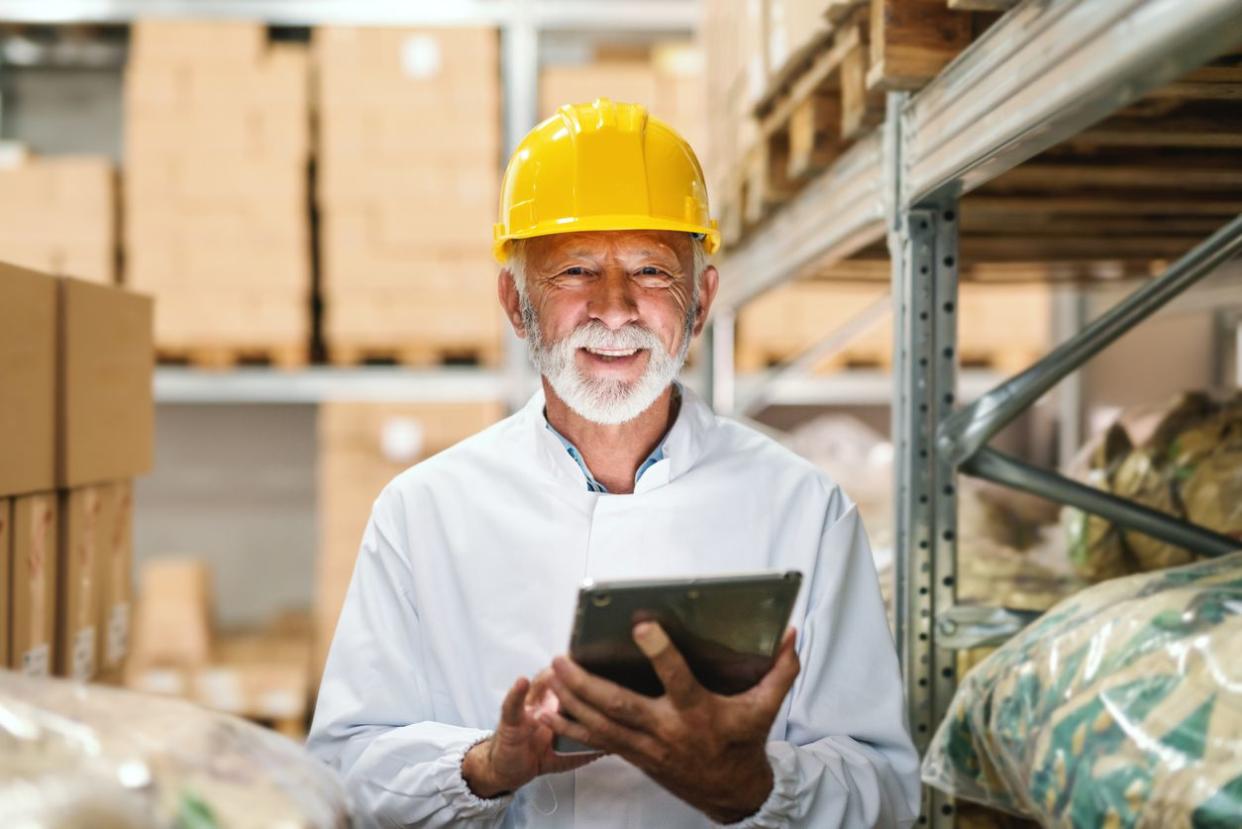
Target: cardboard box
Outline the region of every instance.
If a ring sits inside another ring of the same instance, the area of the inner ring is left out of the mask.
[[[139,598],[136,609],[132,655],[126,667],[127,673],[139,674],[150,668],[198,668],[210,660],[211,630],[210,618],[212,605],[211,574],[206,563],[198,559],[186,558],[165,558],[148,561],[141,568]]]
[[[0,497],[0,667],[8,667],[10,663],[10,633],[12,610],[12,602],[10,596],[10,585],[12,550],[12,499]]]
[[[127,480],[100,486],[102,509],[100,552],[97,557],[98,613],[96,624],[97,635],[96,652],[101,673],[113,674],[121,668],[130,648],[130,636],[132,596],[133,524],[133,483]]]
[[[159,64],[164,65],[192,62],[240,62],[245,63],[257,61],[267,44],[267,32],[265,24],[248,21],[209,21],[157,19],[135,21],[130,30],[129,58],[131,65]]]
[[[49,276],[0,263],[0,377],[4,378],[0,385],[0,496],[51,490],[55,487],[56,447],[55,427],[57,320],[57,281]]]
[[[67,488],[131,477],[147,472],[153,464],[154,410],[152,386],[154,366],[153,307],[150,297],[117,288],[68,279],[60,281],[57,422],[59,433],[57,486]]]
[[[501,402],[422,404],[386,404],[331,402],[320,405],[317,430],[319,443],[318,468],[320,547],[316,567],[315,644],[315,678],[320,675],[353,571],[354,564],[374,500],[389,481],[406,468],[501,420],[505,412]]]
[[[57,497],[55,493],[39,493],[13,498],[11,603],[12,613],[10,667],[27,674],[37,676],[50,676],[55,660],[55,623],[57,612]]]
[[[56,674],[80,681],[87,681],[95,676],[97,668],[97,634],[99,591],[99,561],[104,552],[106,533],[103,510],[105,487],[91,485],[61,492],[59,496],[58,615]]]

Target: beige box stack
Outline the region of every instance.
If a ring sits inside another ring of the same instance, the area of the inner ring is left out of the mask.
[[[704,153],[707,139],[707,104],[704,93],[705,85],[702,50],[694,43],[669,42],[657,45],[645,60],[606,59],[583,65],[550,65],[543,68],[540,79],[540,119],[551,116],[559,105],[570,103],[587,103],[599,97],[607,97],[617,101],[640,103],[648,107],[652,114],[669,124],[686,138],[700,156]]]
[[[482,28],[431,30],[323,27],[313,33],[318,85],[318,185],[324,337],[332,362],[351,363],[370,356],[391,357],[413,364],[434,362],[446,356],[467,356],[494,365],[501,357],[502,318],[495,295],[497,267],[490,257],[491,232],[495,221],[501,151],[498,37],[496,29]]]
[[[14,165],[0,168],[0,261],[49,273],[72,276],[99,283],[114,283],[117,276],[117,186],[114,166],[108,158],[94,156],[23,157]]]
[[[310,335],[311,284],[308,186],[310,147],[309,64],[306,48],[297,44],[269,44],[262,24],[222,22],[146,21],[135,24],[125,82],[125,283],[158,297],[156,345],[169,352],[218,348],[266,351],[277,364],[304,362]]]
[[[151,299],[116,287],[54,277],[0,264],[0,421],[0,633],[0,663],[35,675],[59,674],[79,679],[114,678],[128,648],[132,509],[129,479],[148,470],[152,462],[154,412],[151,388],[153,363]]]
[[[747,304],[739,314],[736,341],[736,364],[739,371],[755,371],[777,362],[786,362],[851,320],[885,296],[883,287],[826,281],[800,281],[781,286]],[[958,301],[960,321],[957,350],[964,365],[990,368],[1010,373],[1025,368],[1052,345],[1052,295],[1045,284],[968,284],[962,284]],[[888,367],[892,360],[891,317],[884,317],[843,347],[839,354],[824,358],[816,368],[822,372],[851,367]]]
[[[373,503],[385,485],[409,466],[458,442],[500,420],[505,410],[500,402],[427,403],[423,404],[328,402],[319,409],[318,497],[320,547],[316,573],[315,650],[316,676],[322,670]]]

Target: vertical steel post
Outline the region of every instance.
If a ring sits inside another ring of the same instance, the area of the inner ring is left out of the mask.
[[[948,198],[919,205],[900,216],[893,241],[895,292],[895,341],[897,394],[893,416],[895,455],[897,463],[896,510],[897,636],[906,687],[910,726],[916,747],[923,754],[956,689],[955,652],[936,647],[936,615],[954,604],[957,544],[956,469],[936,451],[936,429],[955,403],[958,356],[956,350],[957,316],[958,230],[956,199]],[[925,792],[921,825],[953,826],[954,810],[949,797],[930,789]]]
[[[712,322],[707,330],[706,361],[707,398],[716,414],[727,416],[734,414],[735,404],[735,365],[734,358],[735,312],[732,308],[718,308],[713,314]]]

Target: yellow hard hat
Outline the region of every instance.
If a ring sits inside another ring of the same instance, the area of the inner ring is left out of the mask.
[[[600,98],[589,104],[565,105],[526,135],[510,159],[501,188],[499,221],[494,228],[494,256],[504,264],[509,241],[567,232],[642,229],[679,231],[702,235],[708,255],[718,249],[720,236],[716,221],[710,218],[707,194],[701,167],[690,145],[667,124],[649,115],[644,106]]]

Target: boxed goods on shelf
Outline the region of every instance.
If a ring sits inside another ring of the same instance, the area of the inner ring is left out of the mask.
[[[819,280],[789,282],[746,304],[739,313],[736,340],[736,366],[741,371],[755,371],[793,358],[885,297],[884,287]],[[962,284],[958,312],[962,322],[957,348],[964,364],[1009,373],[1024,368],[1052,345],[1052,294],[1048,286],[1036,284],[1008,285]],[[891,317],[875,323],[816,366],[823,372],[848,367],[888,367],[892,361]]]
[[[109,158],[92,156],[27,156],[12,166],[0,165],[0,259],[17,265],[60,275],[66,275],[101,283],[114,283],[117,275],[117,186],[114,165]]]
[[[0,496],[51,490],[56,484],[56,403],[57,281],[49,276],[0,263],[0,375],[5,379],[0,385]]]
[[[495,28],[395,29],[324,26],[312,35],[317,84],[318,170],[316,201],[319,210],[324,339],[331,362],[349,364],[376,357],[420,365],[457,357],[494,365],[501,359],[502,317],[495,297],[497,268],[490,255],[490,235],[495,216],[501,152],[499,42]]]
[[[133,47],[125,78],[125,283],[157,296],[156,343],[164,353],[210,363],[225,362],[255,350],[280,365],[304,364],[309,346],[311,288],[308,192],[310,149],[309,61],[305,47],[294,43],[268,44],[266,27],[255,22],[140,21],[133,26]]]
[[[185,556],[149,560],[142,567],[134,631],[134,650],[125,667],[124,682],[128,687],[152,693],[185,697],[212,709],[269,723],[286,735],[299,739],[305,734],[311,660],[311,621],[303,614],[290,614],[259,630],[217,632],[212,623],[213,603],[210,568],[204,560]]]
[[[347,797],[335,776],[294,743],[239,720],[178,700],[155,698],[118,689],[53,680],[42,680],[0,672],[0,812],[11,826],[279,826],[332,829],[350,825]]]
[[[320,547],[316,569],[315,630],[315,677],[321,673],[373,502],[392,478],[413,464],[489,426],[503,417],[504,407],[498,402],[409,404],[326,402],[319,409],[318,495],[320,522]]]
[[[1153,411],[1128,413],[1084,449],[1070,473],[1096,487],[1226,535],[1237,536],[1242,547],[1242,395],[1219,403],[1203,393],[1188,393]],[[1111,523],[1068,506],[1063,511],[1063,521],[1068,537],[1069,557],[1078,573],[1089,582],[1186,563],[1195,559],[1192,552]],[[1143,440],[1132,441],[1130,433],[1147,433]]]
[[[1034,817],[1044,826],[1235,825],[1242,777],[1242,683],[1235,655],[1242,644],[1242,553],[1223,558],[1151,574],[1136,575],[1096,585],[1061,602],[965,677],[924,759],[923,776],[928,783],[960,797]]]
[[[38,676],[49,676],[55,665],[58,560],[57,555],[58,506],[55,492],[17,496],[12,502],[10,603],[12,616],[9,665],[20,672]]]

